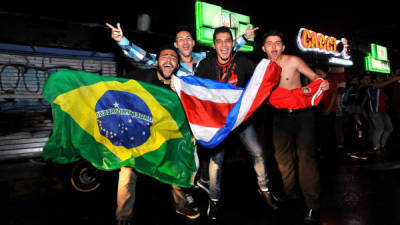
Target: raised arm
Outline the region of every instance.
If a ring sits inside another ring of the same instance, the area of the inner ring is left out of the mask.
[[[123,36],[123,32],[121,27],[119,23],[118,22],[116,27],[113,26],[108,23],[105,24],[111,29],[111,36],[117,43],[121,48],[124,54],[128,57],[132,59],[137,62],[142,63],[146,65],[153,66],[156,64],[156,58],[155,54],[151,54],[134,44],[130,42],[127,38]]]
[[[248,24],[245,33],[236,40],[234,48],[234,51],[238,52],[248,41],[250,39],[255,38],[255,31],[259,29],[259,27],[256,27],[252,29],[251,30],[249,25]]]
[[[392,83],[393,82],[400,80],[400,76],[394,76],[382,82],[376,82],[373,84],[373,88],[375,89],[378,88],[382,88]]]

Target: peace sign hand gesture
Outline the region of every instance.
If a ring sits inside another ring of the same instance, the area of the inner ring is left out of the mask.
[[[246,39],[250,39],[255,38],[256,34],[255,36],[255,31],[259,29],[259,27],[256,27],[252,29],[251,30],[249,25],[248,24],[244,35],[244,36]]]
[[[121,28],[120,23],[117,23],[117,27],[115,27],[107,23],[106,24],[111,30],[111,36],[115,41],[120,42],[123,40],[123,33]]]

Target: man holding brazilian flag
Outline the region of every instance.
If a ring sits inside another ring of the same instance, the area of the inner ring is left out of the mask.
[[[44,157],[53,158],[56,162],[65,163],[74,162],[82,157],[88,160],[97,168],[107,170],[117,169],[123,166],[131,166],[143,173],[154,177],[166,183],[189,187],[195,170],[194,157],[194,145],[191,133],[178,97],[174,92],[138,81],[119,78],[112,78],[79,71],[60,71],[51,75],[45,86],[43,94],[52,106],[54,121],[53,133],[44,149]],[[180,174],[174,173],[182,169]]]
[[[97,168],[104,170],[112,170],[121,168],[119,175],[116,216],[118,223],[122,224],[131,220],[135,196],[135,189],[137,176],[135,171],[148,175],[164,183],[171,184],[176,212],[191,218],[197,218],[200,214],[190,194],[184,189],[191,187],[197,170],[197,155],[195,151],[195,142],[178,96],[170,88],[171,76],[176,70],[178,63],[178,54],[172,46],[163,46],[157,56],[157,69],[151,69],[132,74],[132,79],[106,77],[81,71],[60,71],[51,75],[45,85],[43,95],[51,105],[54,118],[53,133],[43,149],[43,155],[45,159],[51,158],[57,163],[69,163],[84,158]]]

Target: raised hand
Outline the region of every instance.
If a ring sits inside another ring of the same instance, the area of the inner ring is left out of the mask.
[[[250,39],[255,38],[255,31],[259,29],[259,27],[255,27],[252,29],[251,30],[249,25],[248,24],[244,35],[244,36],[246,39]]]
[[[123,33],[121,28],[120,23],[117,23],[117,27],[115,27],[107,23],[106,24],[111,30],[111,36],[115,41],[119,42],[123,40]]]

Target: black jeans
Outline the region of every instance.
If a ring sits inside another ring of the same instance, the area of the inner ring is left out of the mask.
[[[286,111],[288,110],[277,110],[274,115],[273,124],[273,143],[275,152],[275,156],[282,178],[285,193],[289,195],[295,191],[296,173],[298,171],[299,186],[306,202],[307,207],[311,209],[319,209],[320,207],[319,199],[320,193],[320,180],[314,141],[314,133],[315,119],[314,112],[310,109],[304,109],[291,112]],[[296,158],[298,163],[296,166]]]

